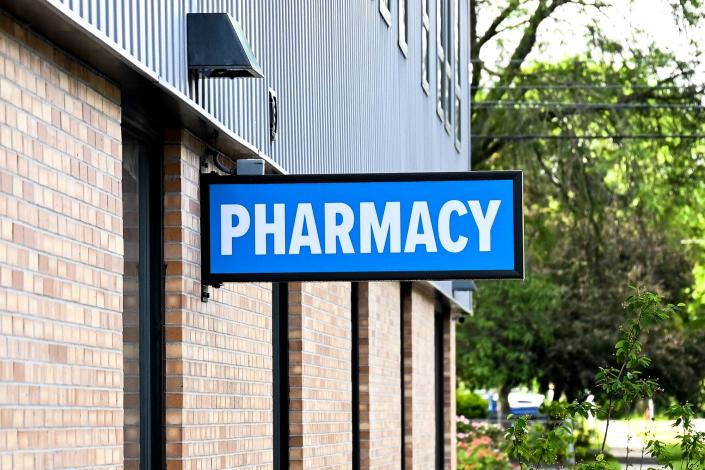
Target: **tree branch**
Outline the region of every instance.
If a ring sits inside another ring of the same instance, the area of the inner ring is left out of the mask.
[[[532,50],[536,42],[536,34],[541,23],[552,15],[557,8],[569,2],[571,0],[554,0],[549,4],[544,0],[540,0],[531,16],[520,40],[511,57],[507,66],[497,82],[495,87],[490,90],[487,97],[487,101],[499,101],[506,92],[505,87],[513,82],[517,76],[526,58]],[[487,143],[476,142],[483,139],[475,139],[471,144],[471,156],[473,165],[477,165],[489,159],[492,153],[487,152]],[[480,78],[479,47],[471,51],[471,58],[477,58],[477,62],[473,62],[473,81],[471,85],[475,86],[479,85]],[[475,109],[472,121],[484,126],[490,110],[484,109]],[[496,147],[495,152],[505,144],[501,143]],[[472,92],[476,90],[471,90],[471,100],[475,96]],[[501,24],[495,19],[493,23]],[[475,73],[478,75],[475,83]]]
[[[477,42],[477,47],[480,48],[499,32],[498,29],[502,22],[508,18],[517,8],[519,4],[518,0],[511,0],[507,5],[494,20],[482,36]]]

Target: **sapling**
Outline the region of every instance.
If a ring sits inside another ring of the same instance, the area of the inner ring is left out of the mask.
[[[615,345],[613,356],[616,366],[601,367],[596,376],[595,390],[598,399],[595,404],[585,401],[578,401],[568,404],[555,401],[544,408],[550,424],[543,428],[531,427],[526,417],[515,418],[506,433],[507,450],[511,458],[518,462],[522,468],[531,469],[556,465],[568,443],[573,443],[574,425],[580,418],[587,419],[589,415],[605,416],[604,436],[594,461],[577,463],[576,468],[583,470],[595,470],[612,468],[605,455],[607,438],[615,409],[631,406],[636,400],[650,398],[659,390],[657,382],[644,376],[642,371],[651,364],[651,360],[642,351],[641,335],[651,325],[668,320],[677,311],[675,306],[663,303],[662,297],[654,293],[643,291],[637,291],[623,303],[626,319],[620,331],[620,338]],[[682,425],[682,434],[679,435],[684,464],[683,470],[705,469],[705,434],[695,431],[692,424],[692,405],[675,405],[668,413],[676,420],[675,426]],[[666,458],[666,446],[661,442],[653,439],[648,441],[647,452],[662,463]]]

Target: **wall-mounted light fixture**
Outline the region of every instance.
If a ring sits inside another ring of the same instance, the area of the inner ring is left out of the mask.
[[[207,78],[219,77],[236,78],[240,77],[263,78],[263,72],[240,25],[225,13],[188,13],[187,18],[187,46],[188,68]]]

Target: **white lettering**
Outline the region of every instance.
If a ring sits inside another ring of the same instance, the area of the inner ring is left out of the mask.
[[[457,253],[464,250],[468,241],[467,237],[460,235],[455,241],[451,238],[450,225],[451,214],[456,213],[460,216],[467,214],[467,210],[464,204],[458,200],[452,200],[444,203],[439,212],[438,221],[438,234],[440,242],[444,249],[452,253]]]
[[[335,254],[337,251],[337,240],[340,240],[340,244],[342,249],[342,253],[355,253],[350,236],[350,232],[354,224],[354,213],[349,205],[342,203],[326,203],[324,206],[325,230],[325,254]],[[341,221],[339,225],[337,222],[337,216],[341,215]]]
[[[425,245],[427,252],[437,252],[437,248],[427,202],[423,201],[415,201],[413,204],[405,243],[404,252],[409,253],[415,253],[417,245]],[[419,223],[421,223],[423,231],[419,234]]]
[[[471,211],[479,232],[479,251],[484,252],[491,251],[491,230],[501,202],[500,200],[490,200],[488,206],[487,213],[483,215],[480,203],[476,200],[468,201],[469,207]]]
[[[270,224],[266,220],[266,204],[255,204],[255,255],[267,255],[267,235],[273,235],[274,239],[274,254],[285,254],[285,204],[274,204],[274,220]]]
[[[385,248],[387,239],[390,238],[390,253],[401,253],[400,202],[386,202],[381,222],[379,221],[374,203],[370,202],[360,202],[360,253],[371,253],[371,241],[374,237],[376,248],[378,253],[383,253]]]
[[[289,254],[299,254],[301,247],[309,247],[312,254],[321,254],[321,247],[311,203],[299,203],[297,207],[291,238],[289,249]],[[303,234],[304,226],[307,234]]]
[[[244,206],[237,204],[223,204],[221,207],[221,255],[225,256],[232,255],[232,242],[233,238],[240,237],[244,235],[249,229],[250,225],[250,214]],[[233,216],[237,216],[238,220],[237,225],[233,226]]]

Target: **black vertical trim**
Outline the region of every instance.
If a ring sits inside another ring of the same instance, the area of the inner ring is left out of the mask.
[[[148,176],[150,189],[149,194],[150,216],[149,220],[150,232],[150,316],[150,364],[149,391],[151,404],[149,418],[151,430],[151,460],[151,469],[164,469],[166,464],[165,453],[165,373],[164,310],[165,272],[163,230],[163,151],[157,146],[150,147],[149,172]]]
[[[165,270],[163,246],[163,153],[155,138],[129,125],[123,128],[123,139],[134,141],[138,146],[138,211],[139,223],[138,232],[139,256],[138,260],[139,302],[138,325],[139,331],[139,360],[140,452],[140,469],[165,469],[165,385],[164,362],[165,354],[164,331],[164,284]]]
[[[136,140],[138,147],[137,163],[138,167],[138,190],[137,194],[138,208],[138,253],[139,307],[138,315],[139,347],[138,359],[139,369],[140,443],[140,468],[149,468],[152,461],[153,438],[152,433],[153,422],[152,391],[153,381],[151,380],[152,354],[153,349],[151,340],[152,318],[151,312],[153,304],[152,299],[153,292],[152,285],[153,277],[152,242],[154,237],[151,220],[152,196],[150,189],[150,174],[151,166],[148,159],[147,147],[144,140]]]
[[[288,317],[289,313],[288,302],[288,284],[282,282],[272,283],[272,330],[273,352],[273,447],[274,470],[288,469],[289,465],[289,356],[288,333]]]
[[[444,311],[436,311],[434,318],[434,359],[435,365],[434,369],[435,389],[435,425],[436,429],[435,436],[435,466],[436,470],[443,470],[444,466],[444,405],[443,350],[443,325]]]
[[[405,450],[406,430],[406,408],[405,385],[405,340],[404,327],[406,321],[411,321],[410,312],[405,311],[405,301],[408,297],[410,306],[411,300],[411,284],[407,282],[400,282],[400,366],[401,410],[400,422],[401,446],[401,469],[404,470],[406,467],[406,454]]]
[[[352,468],[356,470],[360,468],[361,451],[360,438],[360,369],[359,365],[360,361],[359,352],[359,284],[356,282],[351,282],[351,335],[352,339],[351,358],[352,403],[352,444],[353,448],[352,459]]]

